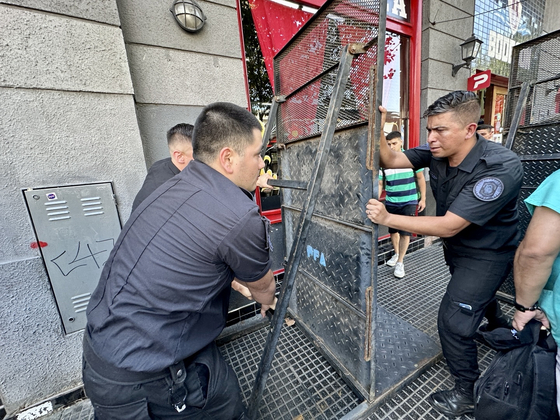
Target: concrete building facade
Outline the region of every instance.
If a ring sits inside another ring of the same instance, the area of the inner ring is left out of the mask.
[[[84,0],[9,0],[0,2],[0,141],[2,145],[0,165],[3,169],[1,192],[2,234],[0,238],[0,371],[0,397],[8,415],[81,386],[81,331],[68,334],[64,330],[44,261],[34,231],[23,193],[25,189],[110,182],[114,191],[121,226],[127,220],[133,200],[151,163],[168,155],[165,131],[178,122],[193,123],[202,107],[214,101],[229,101],[245,107],[248,103],[236,0],[199,1],[208,19],[200,33],[188,34],[178,26],[170,12],[172,0]]]
[[[150,164],[169,155],[164,135],[170,127],[180,122],[193,123],[204,105],[217,101],[230,101],[247,108],[248,98],[237,0],[198,0],[208,20],[200,33],[190,34],[178,27],[170,11],[173,0],[0,0],[0,132],[2,179],[0,209],[3,216],[0,241],[0,396],[8,415],[81,387],[81,331],[67,333],[63,326],[50,279],[23,192],[28,189],[110,182],[115,195],[120,225],[126,222],[134,198]],[[437,98],[453,90],[466,89],[470,70],[460,69],[455,78],[451,74],[452,66],[461,62],[459,45],[472,34],[476,0],[388,0],[389,6],[405,7],[415,15],[405,23],[395,21],[394,30],[414,39],[411,48],[418,48],[417,53],[411,54],[410,103],[411,145],[424,144],[426,137],[421,113]],[[543,29],[548,32],[558,29],[560,2],[547,0]]]

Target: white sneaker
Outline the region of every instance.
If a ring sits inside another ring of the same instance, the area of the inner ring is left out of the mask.
[[[386,264],[387,266],[394,267],[398,260],[399,255],[398,254],[394,254],[392,258],[386,262]]]
[[[404,264],[400,262],[397,262],[395,266],[394,272],[394,276],[398,278],[403,278],[405,275]]]

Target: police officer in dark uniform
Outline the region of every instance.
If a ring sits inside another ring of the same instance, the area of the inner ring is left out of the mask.
[[[455,91],[440,98],[426,110],[428,137],[426,145],[402,152],[394,152],[387,146],[383,133],[380,143],[381,165],[386,168],[430,168],[430,182],[437,207],[436,216],[417,218],[388,214],[381,202],[371,199],[366,208],[367,216],[374,222],[394,228],[443,238],[445,258],[452,276],[441,303],[438,316],[438,329],[442,347],[449,369],[455,380],[455,388],[431,394],[429,401],[434,408],[445,415],[454,417],[474,411],[473,386],[480,373],[477,361],[477,349],[474,336],[484,316],[488,319],[488,330],[510,324],[503,316],[494,295],[510,271],[515,250],[519,240],[517,202],[522,180],[522,166],[516,154],[498,144],[487,141],[475,132],[481,111],[477,97],[473,92]],[[384,119],[387,110],[380,107]]]
[[[167,131],[167,141],[170,154],[170,157],[157,161],[149,169],[143,184],[133,201],[132,212],[138,207],[141,202],[166,181],[176,175],[186,167],[193,157],[192,134],[194,127],[190,124],[181,123],[174,126]]]
[[[225,326],[232,282],[234,278],[248,288],[253,298],[262,304],[262,313],[275,304],[275,283],[270,267],[268,226],[249,192],[255,190],[258,174],[264,163],[260,155],[262,145],[261,126],[257,119],[245,109],[229,103],[215,103],[204,108],[195,125],[193,143],[195,160],[141,203],[124,227],[103,269],[98,286],[93,293],[87,309],[87,324],[84,336],[83,379],[86,395],[90,398],[97,420],[192,419],[243,419],[244,411],[238,382],[234,372],[221,355],[214,341]]]

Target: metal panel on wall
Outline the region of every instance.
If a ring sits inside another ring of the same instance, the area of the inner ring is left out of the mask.
[[[32,188],[23,191],[44,262],[52,287],[65,332],[70,333],[84,328],[86,323],[85,311],[91,295],[98,282],[102,268],[119,235],[121,228],[111,183],[101,183],[66,187]]]
[[[519,155],[524,171],[522,186],[518,202],[519,216],[519,228],[524,235],[531,218],[524,201],[549,175],[560,168],[560,59],[560,31],[556,31],[513,47],[510,81],[504,124],[507,135],[506,146]],[[512,299],[515,292],[512,273],[500,288],[500,292]]]

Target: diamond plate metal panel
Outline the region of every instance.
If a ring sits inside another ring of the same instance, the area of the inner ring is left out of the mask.
[[[353,378],[353,385],[369,398],[373,379],[370,363],[363,361],[367,342],[368,360],[370,355],[373,301],[373,291],[367,296],[372,298],[366,304],[366,289],[375,286],[375,269],[372,264],[376,257],[372,252],[377,242],[371,222],[365,217],[365,203],[375,193],[377,182],[366,166],[368,147],[368,120],[375,87],[381,89],[381,81],[374,70],[376,66],[383,66],[379,52],[384,44],[386,0],[335,0],[325,5],[275,58],[275,92],[280,98],[277,116],[277,141],[284,146],[279,149],[280,176],[284,180],[310,182],[316,156],[321,156],[319,146],[321,134],[331,133],[334,124],[327,126],[329,105],[340,85],[344,87],[342,102],[337,108],[336,133],[324,141],[329,147],[324,173],[321,166],[320,190],[311,206],[313,217],[308,225],[309,213],[305,219],[307,230],[299,230],[300,212],[309,206],[308,191],[283,190],[284,225],[287,249],[301,239],[305,245],[297,271],[296,295],[290,301],[292,311],[301,319],[304,328],[325,345],[325,351],[333,356],[336,365]],[[353,55],[348,77],[342,80],[341,53],[353,43],[368,44],[364,49],[349,48]],[[296,238],[296,231],[305,233]]]
[[[560,169],[560,160],[545,160],[546,156],[539,156],[539,160],[526,160],[522,159],[523,169],[524,170],[523,185],[522,183],[524,189],[535,189],[551,174],[558,169]]]
[[[307,328],[321,341],[337,361],[337,364],[344,366],[354,377],[357,382],[366,390],[371,386],[371,363],[365,360],[365,341],[369,338],[364,334],[366,318],[365,313],[349,307],[328,289],[323,287],[317,280],[302,273],[298,276],[297,291],[298,315],[305,319]],[[378,396],[416,370],[423,363],[435,357],[440,351],[438,341],[434,338],[418,329],[416,326],[378,306],[377,311],[374,341],[375,349],[375,391]],[[437,313],[437,309],[431,308],[431,314]],[[428,322],[435,325],[435,318]]]
[[[512,150],[519,155],[544,155],[554,153],[560,153],[560,142],[556,139],[560,139],[560,124],[556,124],[554,125],[536,126],[522,127],[517,130],[514,143],[513,142]]]
[[[417,370],[419,365],[436,356],[440,351],[438,343],[429,336],[416,328],[411,324],[378,306],[377,315],[377,327],[375,333],[375,350],[376,372],[375,379],[376,394],[380,394],[385,390],[398,383],[405,377]]]
[[[273,249],[271,253],[272,265],[271,269],[274,271],[284,268],[284,250],[285,246],[284,241],[284,227],[283,223],[276,223],[271,225],[270,235],[272,241]]]
[[[368,136],[366,125],[336,132],[334,136],[314,213],[328,216],[343,221],[368,226],[372,225],[365,216],[365,202],[373,196],[372,171],[368,170],[365,166]],[[319,140],[315,138],[307,141],[295,143],[280,151],[281,178],[302,181],[309,181]],[[287,205],[301,209],[306,196],[306,191],[287,190],[283,190],[283,203]]]
[[[369,232],[338,224],[335,222],[317,217],[313,217],[306,242],[306,253],[300,264],[300,270],[320,282],[358,310],[365,311],[365,289],[371,284],[364,282],[363,277],[369,277],[371,272],[371,232]],[[284,213],[287,226],[291,226],[292,230],[296,228],[300,212],[285,208]]]
[[[365,325],[366,317],[364,312],[356,310],[346,305],[334,295],[301,272],[298,276],[297,285],[298,315],[304,319],[308,328],[321,339],[329,350],[350,373],[361,386],[367,390],[371,386],[370,367],[370,362],[364,361],[365,347]]]

